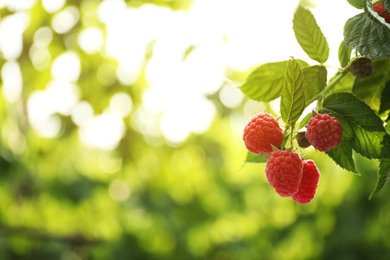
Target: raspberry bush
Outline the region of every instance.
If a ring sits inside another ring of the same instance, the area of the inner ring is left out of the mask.
[[[272,113],[279,114],[277,123],[272,117],[272,126],[266,126],[266,120],[251,119],[244,131],[244,142],[249,151],[245,162],[266,163],[265,173],[269,183],[281,197],[289,197],[301,204],[309,203],[314,197],[320,175],[320,171],[313,160],[306,158],[305,149],[314,149],[318,152],[324,152],[341,168],[354,173],[359,173],[355,165],[354,154],[357,153],[366,158],[379,161],[377,183],[371,194],[370,199],[384,187],[390,178],[390,103],[388,98],[390,94],[390,25],[386,15],[390,5],[390,0],[375,1],[367,0],[347,0],[354,8],[363,9],[361,13],[347,20],[344,27],[344,38],[339,47],[338,56],[340,67],[333,76],[329,76],[326,63],[329,57],[329,46],[326,38],[311,11],[307,8],[299,5],[294,13],[293,22],[293,29],[298,43],[315,65],[310,65],[305,61],[292,57],[288,60],[262,64],[251,72],[244,83],[239,87],[248,99],[266,103],[276,99],[280,100],[280,109]],[[314,111],[307,111],[308,105],[315,106]],[[269,137],[273,131],[277,137]],[[260,118],[267,114],[260,112]]]

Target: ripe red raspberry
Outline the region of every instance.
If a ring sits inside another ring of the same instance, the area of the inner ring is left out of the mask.
[[[298,192],[294,194],[291,198],[295,201],[301,204],[305,204],[310,202],[314,197],[318,184],[320,176],[320,175],[319,171],[314,162],[314,161],[310,160],[306,160],[304,161],[303,162],[303,170],[302,177]]]
[[[285,197],[291,196],[297,192],[300,184],[303,171],[303,167],[302,160],[298,154],[294,152],[287,151],[275,150],[270,155],[266,164],[266,170],[265,168],[266,177],[269,183],[275,190],[280,196]]]
[[[274,146],[279,148],[282,142],[283,138],[283,133],[277,121],[274,117],[269,114],[261,112],[253,116],[244,129],[243,138],[245,145],[250,152],[257,154],[262,154],[269,153],[273,151],[271,144]]]
[[[373,12],[374,11],[380,15],[380,16],[384,18],[387,23],[390,23],[390,14],[384,6],[382,2],[380,2],[376,4],[371,8],[373,8]]]
[[[307,127],[306,136],[310,144],[316,149],[320,151],[327,151],[332,149],[338,146],[341,140],[342,132],[342,128],[340,123],[338,119],[327,114],[318,114],[309,120]]]

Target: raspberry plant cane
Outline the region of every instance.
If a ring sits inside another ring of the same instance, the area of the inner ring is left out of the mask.
[[[344,27],[344,39],[340,44],[338,52],[339,68],[333,77],[328,77],[328,69],[325,65],[329,57],[329,46],[326,38],[309,9],[299,5],[294,13],[293,28],[297,41],[308,57],[316,63],[313,65],[292,56],[289,60],[265,63],[253,70],[239,88],[248,99],[266,103],[280,98],[279,122],[282,127],[282,141],[276,145],[269,141],[265,143],[273,148],[271,152],[254,154],[249,147],[245,162],[266,163],[266,177],[270,184],[281,197],[290,197],[298,203],[308,204],[314,197],[315,189],[311,188],[309,193],[296,191],[297,184],[310,187],[318,187],[316,178],[309,178],[311,184],[307,184],[306,174],[299,174],[301,168],[309,167],[308,172],[319,176],[319,170],[309,158],[291,168],[286,167],[286,158],[306,158],[306,149],[316,148],[313,152],[326,154],[341,168],[354,173],[358,173],[354,159],[354,152],[368,159],[379,161],[377,184],[370,195],[370,199],[383,189],[390,178],[390,103],[387,98],[390,93],[390,75],[388,71],[390,64],[390,26],[374,9],[370,0],[348,0],[355,8],[363,9],[361,13],[347,20]],[[316,113],[302,114],[311,103],[316,105]],[[387,10],[390,6],[390,0],[377,1],[381,2]],[[265,132],[260,132],[259,136],[265,136]]]

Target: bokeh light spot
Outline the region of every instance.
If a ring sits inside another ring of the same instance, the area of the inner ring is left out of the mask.
[[[30,15],[26,12],[17,12],[17,13],[7,16],[1,19],[0,28],[0,50],[4,58],[8,60],[17,59],[21,55],[23,48],[23,35],[22,35],[24,31],[27,27],[29,23]]]
[[[110,112],[123,118],[130,114],[133,105],[131,97],[127,94],[123,92],[118,92],[120,93],[116,93],[111,97],[109,107]]]
[[[18,62],[14,61],[7,61],[3,66],[1,70],[1,77],[3,82],[2,91],[5,98],[8,102],[14,102],[18,100],[19,100],[22,90],[23,84],[23,80],[21,71]]]
[[[64,34],[68,32],[75,26],[79,19],[79,9],[73,6],[68,6],[63,10],[55,15],[52,20],[52,27],[54,31],[60,34]]]
[[[98,27],[88,27],[79,33],[78,39],[78,43],[80,46],[86,53],[91,54],[95,53],[101,50],[102,47],[104,42],[103,34],[102,30]]]
[[[109,112],[104,112],[103,114],[96,116],[92,119],[87,122],[81,129],[80,135],[81,139],[86,145],[94,147],[99,149],[106,150],[111,150],[116,147],[123,136],[125,132],[125,125],[121,118]]]
[[[52,65],[51,72],[53,77],[58,80],[68,82],[74,82],[78,80],[80,74],[81,68],[79,56],[74,52],[73,51],[69,51],[62,54],[55,59]]]
[[[40,48],[46,48],[51,42],[53,38],[53,33],[51,29],[49,27],[45,26],[38,29],[34,34],[34,41],[33,43],[35,47]]]
[[[117,201],[122,202],[126,200],[130,197],[130,190],[127,184],[121,180],[117,179],[116,179],[112,181],[109,186],[109,194],[111,198]]]
[[[98,82],[104,86],[110,86],[115,83],[116,79],[116,71],[115,73],[116,68],[114,64],[110,63],[103,63],[98,69],[96,74]]]
[[[78,126],[81,127],[86,125],[94,116],[94,111],[92,106],[89,102],[85,101],[81,101],[73,107],[71,114],[72,121]]]
[[[244,97],[241,91],[237,87],[230,84],[225,84],[221,89],[219,93],[219,97],[223,105],[229,108],[235,108],[239,106],[242,102]]]
[[[59,11],[65,4],[66,0],[42,0],[42,4],[45,10],[49,13],[53,13]]]

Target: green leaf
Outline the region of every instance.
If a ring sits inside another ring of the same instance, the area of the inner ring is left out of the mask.
[[[305,88],[304,86],[305,94],[305,100],[307,101],[312,99],[313,98],[325,88],[327,80],[327,71],[325,67],[316,65],[303,69],[304,80]]]
[[[390,79],[386,84],[384,89],[383,90],[381,94],[380,106],[379,113],[383,113],[387,110],[390,110]]]
[[[283,62],[267,63],[262,65],[256,68],[248,77],[246,81],[240,88],[244,95],[249,98],[257,101],[261,101],[265,102],[270,101],[279,97],[283,86],[284,76],[288,61],[281,61]]]
[[[348,141],[341,141],[339,145],[335,148],[328,151],[326,153],[333,161],[341,167],[346,170],[354,173],[359,174],[356,168],[353,157],[353,153],[352,148]]]
[[[348,19],[344,27],[344,40],[349,47],[357,50],[361,54],[366,57],[374,59],[375,58],[386,58],[390,57],[390,25],[385,22],[385,20],[372,10],[372,5],[371,1],[366,1],[365,12]]]
[[[375,158],[381,158],[382,156],[383,145],[381,143],[384,137],[384,133],[371,131],[373,132],[371,132],[366,130],[356,125],[354,125],[354,131],[356,138],[352,140],[354,140],[353,145],[353,149],[357,152],[366,157],[370,159]]]
[[[293,29],[297,40],[300,45],[310,58],[319,62],[320,63],[326,62],[329,56],[329,48],[328,43],[326,39],[316,21],[312,13],[307,9],[299,6],[296,11],[294,15],[293,22]]]
[[[247,98],[262,102],[268,102],[280,97],[283,86],[286,68],[289,61],[282,61],[280,62],[266,63],[261,65],[254,70],[248,77],[245,83],[239,88]],[[309,65],[301,60],[297,60],[301,66],[306,67]]]
[[[369,77],[361,79],[362,78],[357,78],[354,82],[352,90],[353,93],[368,104],[374,110],[378,111],[381,103],[380,101],[383,95],[382,94],[384,88],[386,84],[390,79],[390,59],[383,59],[379,60],[373,60],[374,69],[373,74]]]
[[[390,160],[388,159],[384,159],[386,160],[381,160],[380,163],[378,173],[377,172],[378,177],[377,181],[376,186],[372,192],[369,197],[369,199],[372,199],[376,194],[382,190],[389,181],[390,179]]]
[[[265,163],[267,160],[265,156],[264,158],[264,156],[260,154],[256,154],[249,152],[248,151],[245,161],[247,163]]]
[[[388,142],[384,142],[388,137],[382,121],[378,115],[366,104],[351,93],[342,92],[333,94],[326,98],[323,104],[324,108],[319,111],[322,113],[330,113],[338,118],[342,124],[343,132],[342,140],[347,141],[354,150],[363,156],[370,159],[375,158],[379,159],[389,157],[388,153],[384,153]]]
[[[350,60],[351,56],[352,49],[344,42],[346,41],[342,41],[339,46],[338,53],[338,57],[340,64],[341,67],[343,68],[347,66]]]
[[[365,4],[365,1],[367,0],[347,0],[349,4],[358,9],[363,9]]]
[[[390,8],[390,0],[382,0],[382,2],[385,8],[389,10]]]
[[[296,60],[292,58],[289,62],[286,70],[283,88],[282,90],[280,106],[281,110],[281,114],[283,121],[287,124],[292,124],[298,120],[303,111],[305,107],[305,102],[304,79],[303,74],[299,64]]]

